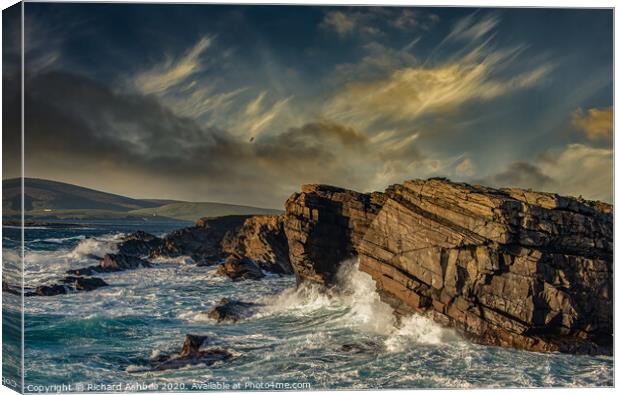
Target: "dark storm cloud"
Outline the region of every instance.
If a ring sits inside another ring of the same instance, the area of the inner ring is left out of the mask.
[[[176,195],[189,200],[208,200],[247,201],[247,196],[239,195],[239,191],[256,196],[254,200],[266,205],[280,206],[286,196],[298,188],[300,181],[337,183],[344,179],[358,187],[364,188],[362,177],[351,177],[348,165],[369,152],[369,142],[366,136],[349,127],[326,121],[314,122],[273,135],[258,138],[254,141],[240,141],[224,130],[199,125],[192,119],[178,116],[158,101],[154,96],[117,93],[106,86],[87,77],[63,72],[51,72],[36,76],[27,82],[26,108],[26,156],[37,159],[28,163],[27,168],[34,172],[44,172],[46,168],[62,169],[70,180],[73,173],[98,170],[106,175],[94,173],[93,177],[103,182],[114,183],[114,176],[118,177],[115,185],[106,185],[110,189],[132,189],[131,185],[121,185],[129,178],[134,186],[153,178],[167,179],[174,186]]]
[[[544,174],[538,166],[529,163],[521,162],[517,162],[510,165],[507,170],[499,173],[492,177],[491,182],[496,185],[507,186],[525,186],[537,189],[544,189],[554,184],[554,180],[550,177]]]

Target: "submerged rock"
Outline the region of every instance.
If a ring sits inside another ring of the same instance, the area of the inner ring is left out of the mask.
[[[169,370],[182,368],[194,365],[211,365],[217,362],[226,361],[232,358],[232,354],[226,350],[220,347],[203,348],[208,342],[208,336],[201,335],[187,334],[182,349],[178,354],[166,355],[161,355],[156,358],[146,370],[155,371]]]
[[[35,291],[34,294],[30,293],[26,293],[26,296],[52,296],[69,293],[69,289],[67,286],[60,284],[55,284],[47,286],[49,285],[38,286]]]
[[[109,285],[105,281],[99,278],[95,277],[87,278],[81,277],[76,279],[74,283],[75,289],[79,291],[91,291],[104,286]]]
[[[3,280],[2,283],[2,292],[4,292],[15,295],[21,296],[22,294],[22,290],[21,286],[12,285],[7,282]]]
[[[152,265],[147,261],[136,256],[129,255],[115,254],[106,254],[100,263],[100,266],[103,271],[118,271],[131,269],[151,267]]]
[[[152,267],[151,263],[143,259],[133,255],[111,254],[106,254],[100,261],[99,265],[90,266],[85,268],[67,270],[66,274],[82,276],[89,276],[98,273],[116,272],[126,270]]]
[[[67,276],[61,280],[59,284],[37,286],[34,291],[29,291],[25,292],[25,296],[52,296],[65,294],[80,291],[92,291],[101,287],[109,285],[105,281],[99,278],[94,277]]]
[[[250,317],[254,312],[254,308],[260,305],[257,304],[232,300],[225,298],[220,300],[218,305],[209,312],[208,317],[218,322],[225,322],[223,321],[236,322],[242,319]]]
[[[218,266],[216,273],[220,275],[230,277],[233,281],[248,280],[259,280],[265,276],[260,267],[252,260],[246,257],[242,257],[237,255],[231,255],[226,259],[224,263]]]
[[[363,341],[343,344],[340,349],[340,351],[351,354],[359,354],[370,353],[375,354],[385,350],[384,344],[369,340]]]
[[[613,339],[613,206],[603,203],[519,189],[496,189],[453,182],[444,179],[410,180],[401,185],[392,186],[382,193],[364,194],[323,185],[305,185],[300,193],[295,194],[286,202],[285,229],[289,243],[291,263],[299,281],[311,281],[335,287],[340,262],[357,256],[360,270],[371,275],[383,300],[393,307],[399,316],[423,312],[442,325],[456,328],[467,337],[479,343],[539,351],[557,351],[575,353],[610,353]]]

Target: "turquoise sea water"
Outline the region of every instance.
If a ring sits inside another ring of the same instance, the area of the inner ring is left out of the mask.
[[[156,260],[156,267],[101,275],[110,285],[95,291],[48,297],[25,298],[25,383],[27,392],[54,392],[64,384],[64,391],[147,390],[184,391],[218,389],[334,389],[580,386],[613,386],[613,358],[535,353],[471,344],[449,330],[443,329],[423,317],[411,317],[399,328],[395,328],[390,308],[380,301],[370,278],[357,270],[352,262],[342,276],[344,293],[328,296],[311,287],[295,288],[295,278],[271,276],[262,281],[233,282],[215,275],[213,267],[198,267],[188,258],[183,257],[171,260]],[[101,223],[86,229],[27,229],[26,282],[30,286],[56,281],[66,270],[95,264],[89,254],[101,255],[114,251],[120,235],[139,229],[161,235],[185,224]],[[231,361],[212,366],[195,366],[173,371],[145,372],[150,359],[160,354],[179,351],[186,333],[208,334],[213,342],[228,349],[235,356]],[[4,377],[16,375],[19,362],[19,305],[4,294]],[[205,314],[223,297],[262,304],[254,316],[235,324],[216,324]],[[5,227],[3,245],[5,266],[18,267],[17,244],[19,229]]]

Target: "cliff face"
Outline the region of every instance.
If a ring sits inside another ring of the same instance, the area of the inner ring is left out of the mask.
[[[246,257],[250,259],[263,269],[270,272],[284,274],[293,274],[292,268],[289,261],[289,253],[288,244],[284,230],[284,217],[280,216],[256,216],[246,219],[240,228],[226,234],[222,241],[222,247],[223,251],[229,254]]]
[[[397,314],[424,313],[443,325],[456,328],[469,338],[480,343],[535,350],[586,353],[610,353],[612,340],[613,226],[612,206],[604,204],[517,189],[500,190],[433,179],[410,181],[390,187],[383,193],[365,194],[319,185],[306,186],[287,201],[285,219],[292,266],[300,281],[310,280],[332,286],[341,261],[357,255],[360,269],[372,276],[383,299],[394,307]]]
[[[381,208],[384,201],[384,195],[379,193],[364,194],[335,187],[320,185],[303,185],[301,193],[296,193],[286,201],[285,230],[288,241],[291,262],[298,280],[310,280],[322,283],[331,283],[342,261],[356,255],[356,247],[366,232],[369,225]]]

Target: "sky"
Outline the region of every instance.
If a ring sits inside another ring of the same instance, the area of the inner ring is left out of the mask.
[[[611,10],[562,9],[347,7],[25,3],[25,176],[62,181],[133,197],[225,202],[279,208],[302,184],[325,183],[361,191],[379,190],[408,179],[435,177],[499,187],[520,187],[613,202],[613,16]],[[4,112],[19,113],[19,28],[5,17],[4,34]],[[5,164],[3,178],[19,176],[17,156],[7,154],[18,149],[19,120],[3,119]]]

